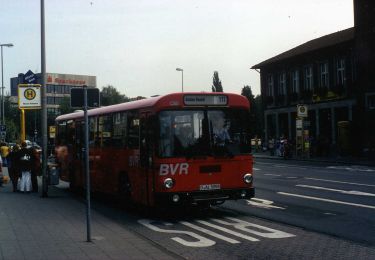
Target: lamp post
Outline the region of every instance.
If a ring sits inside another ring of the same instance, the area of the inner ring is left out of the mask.
[[[182,92],[184,92],[183,85],[183,69],[181,68],[176,68],[176,71],[181,71],[182,73]]]
[[[1,48],[1,69],[2,81],[1,98],[1,124],[4,124],[4,90],[3,73],[3,47],[13,47],[13,44],[11,43],[7,43],[9,44],[0,44]]]

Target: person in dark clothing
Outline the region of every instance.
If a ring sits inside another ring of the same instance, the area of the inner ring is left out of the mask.
[[[32,192],[38,192],[38,182],[37,177],[40,173],[40,156],[36,150],[37,149],[32,148],[28,148],[31,149],[35,159],[33,163],[33,166],[31,172]]]
[[[8,156],[8,170],[10,178],[12,182],[13,189],[13,193],[17,191],[18,178],[20,178],[20,175],[17,163],[17,158],[20,148],[18,144],[17,144],[13,146],[11,151]]]
[[[21,176],[20,189],[21,192],[29,192],[32,190],[31,173],[34,167],[36,159],[35,155],[32,149],[26,147],[28,146],[24,140],[21,145],[21,150],[18,152],[16,162],[19,167],[20,172]]]

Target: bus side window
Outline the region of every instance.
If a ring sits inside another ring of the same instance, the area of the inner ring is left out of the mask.
[[[57,145],[61,144],[62,140],[66,139],[66,121],[64,121],[59,123],[57,129],[56,140],[55,144]]]
[[[126,146],[127,125],[127,116],[126,112],[122,112],[118,113],[113,114],[113,135],[112,139],[113,145],[114,147],[125,148]]]
[[[140,120],[138,116],[139,115],[133,114],[129,115],[128,122],[128,147],[131,149],[139,149],[139,130]]]
[[[96,146],[97,136],[97,117],[90,117],[89,120],[89,145],[90,147],[94,147]]]
[[[111,147],[112,145],[112,128],[113,124],[112,115],[108,115],[104,116],[100,116],[99,119],[99,134],[98,136],[100,140],[100,147]]]

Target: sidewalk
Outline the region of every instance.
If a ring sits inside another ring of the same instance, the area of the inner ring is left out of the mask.
[[[361,158],[347,157],[322,157],[302,158],[298,158],[294,156],[291,158],[289,158],[285,160],[291,161],[295,160],[296,161],[303,161],[320,162],[333,163],[349,165],[357,165],[375,167],[375,161],[372,161]],[[269,151],[264,151],[266,152],[253,152],[253,156],[256,158],[271,159],[280,160],[284,160],[284,158],[275,155],[271,156]]]
[[[42,199],[38,193],[25,194],[12,192],[11,182],[0,188],[0,259],[77,259],[174,259],[172,255],[162,250],[150,241],[139,236],[113,220],[92,209],[91,214],[91,226],[92,242],[86,242],[86,217],[85,204],[73,197],[65,190],[50,186],[49,193],[54,196]]]

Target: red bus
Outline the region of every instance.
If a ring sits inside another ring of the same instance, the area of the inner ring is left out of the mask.
[[[241,95],[225,93],[189,93],[176,93],[88,110],[89,122],[89,160],[92,191],[116,194],[135,202],[150,206],[191,204],[206,205],[220,204],[227,200],[248,199],[254,196],[253,179],[253,158],[251,153],[249,115],[250,105],[247,99]],[[60,163],[62,180],[69,181],[72,188],[83,188],[85,181],[83,164],[84,116],[82,110],[74,113],[62,115],[56,118],[56,148]]]

